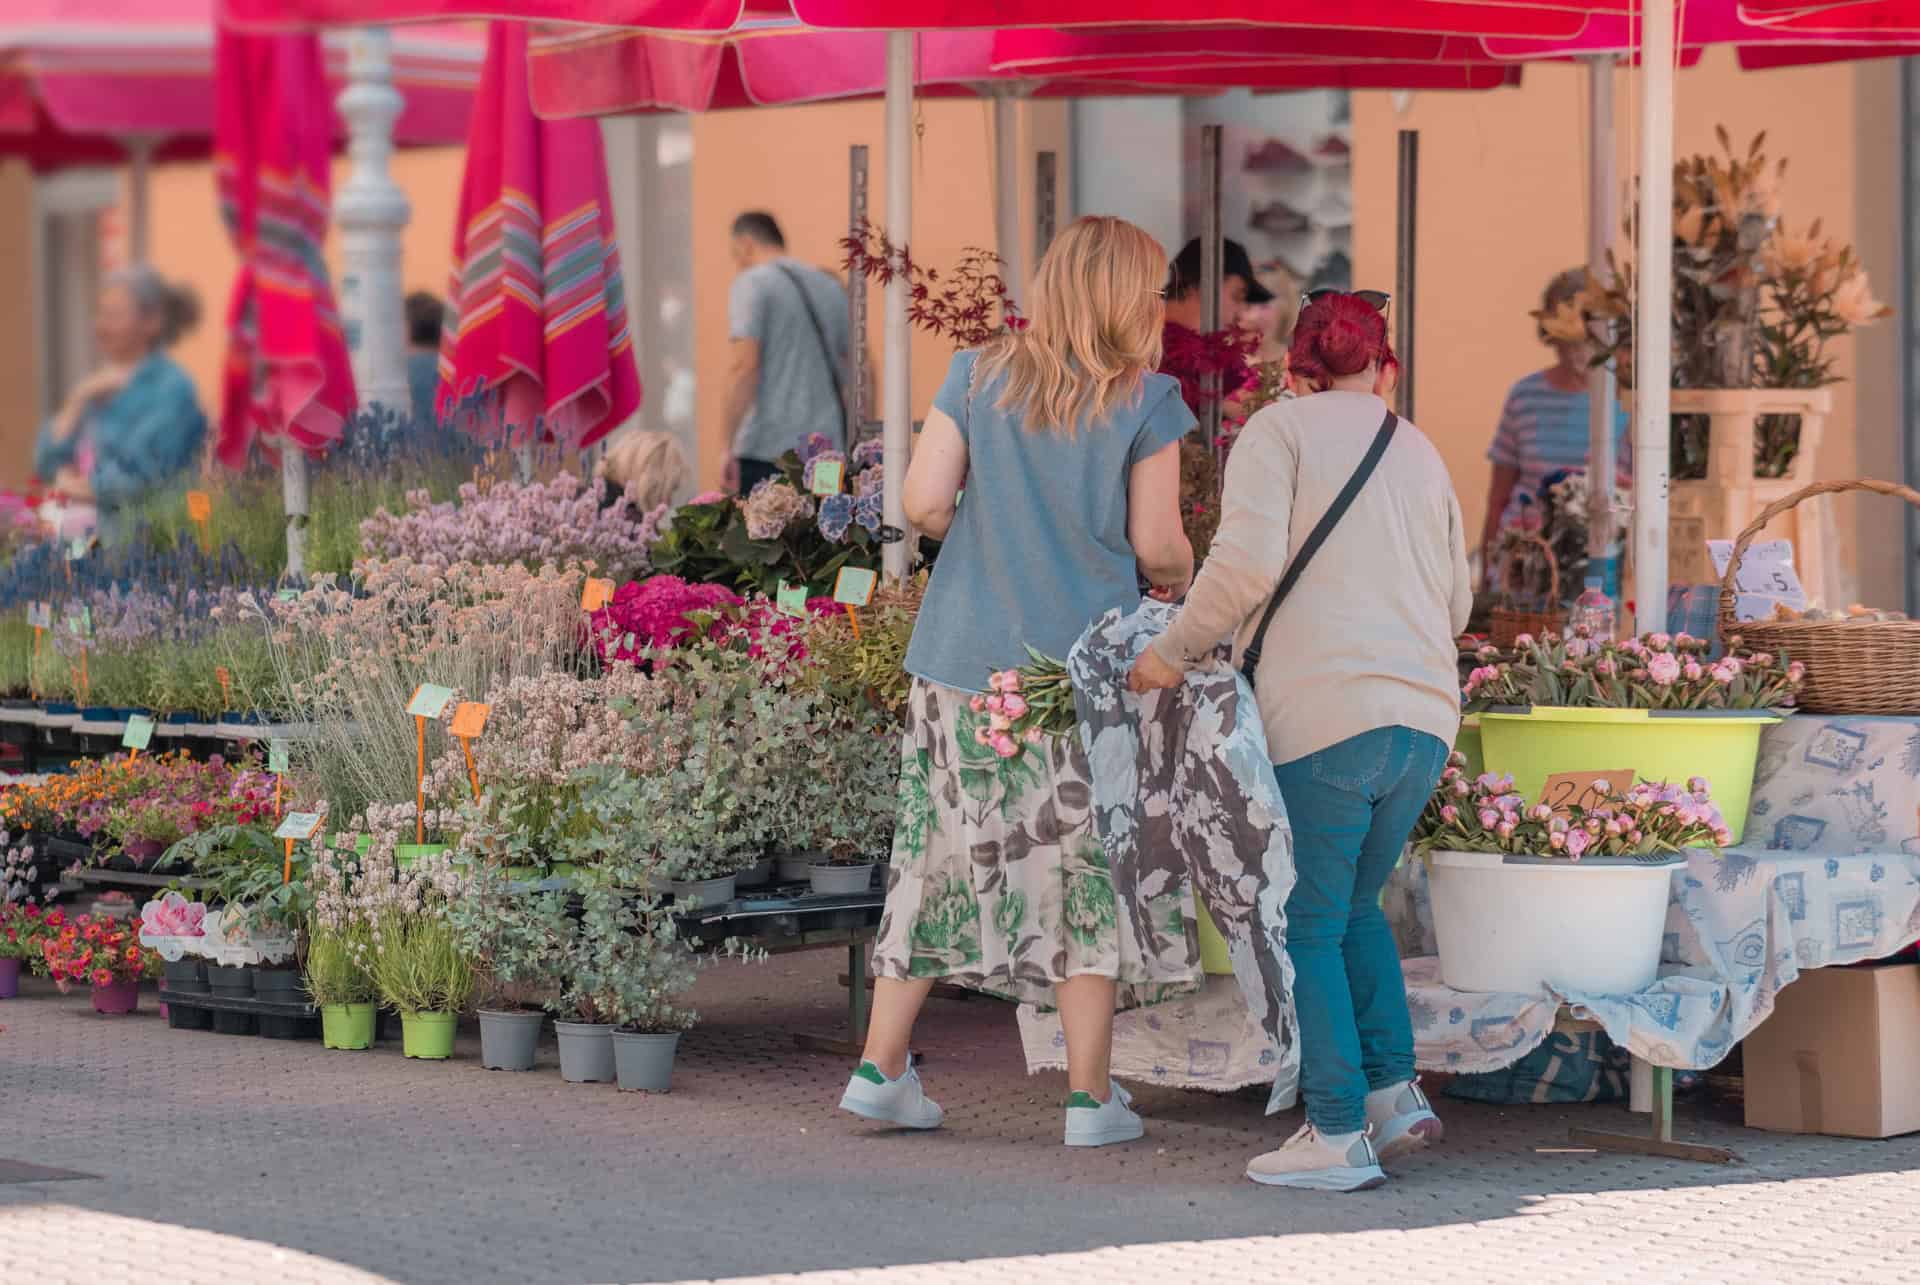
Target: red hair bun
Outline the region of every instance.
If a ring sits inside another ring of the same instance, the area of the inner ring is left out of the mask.
[[[1358,374],[1374,364],[1397,364],[1388,341],[1384,314],[1353,294],[1336,294],[1322,298],[1305,307],[1296,325],[1289,353],[1289,368],[1294,374],[1311,383],[1324,384],[1336,378]]]

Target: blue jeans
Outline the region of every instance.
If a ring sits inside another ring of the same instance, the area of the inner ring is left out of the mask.
[[[1295,969],[1295,999],[1302,1045],[1302,1086],[1309,1120],[1324,1134],[1347,1134],[1364,1128],[1366,1094],[1413,1078],[1413,1040],[1398,950],[1378,900],[1443,770],[1449,748],[1432,735],[1397,726],[1375,729],[1274,769],[1292,827],[1298,879],[1286,904],[1286,949]]]

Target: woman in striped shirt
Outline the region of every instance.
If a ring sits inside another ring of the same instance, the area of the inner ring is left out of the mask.
[[[1482,536],[1483,566],[1493,571],[1501,529],[1518,518],[1522,494],[1538,501],[1545,477],[1561,470],[1587,467],[1590,447],[1589,416],[1590,344],[1553,339],[1542,327],[1539,335],[1555,351],[1555,365],[1520,379],[1508,392],[1496,434],[1488,453],[1493,469]],[[1587,270],[1578,267],[1554,277],[1544,292],[1541,315],[1550,314],[1584,290]],[[1626,448],[1627,416],[1616,409],[1616,458],[1623,476],[1630,456]]]

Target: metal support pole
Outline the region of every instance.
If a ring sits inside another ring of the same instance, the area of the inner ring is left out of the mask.
[[[867,335],[868,315],[868,287],[865,273],[852,273],[848,282],[850,353],[849,421],[855,441],[848,442],[849,450],[866,430],[872,409],[868,404],[869,371]],[[868,224],[870,167],[868,147],[863,144],[853,144],[849,150],[849,234],[856,234]]]
[[[1398,413],[1409,419],[1413,418],[1415,399],[1415,297],[1417,286],[1417,224],[1419,157],[1419,135],[1417,130],[1401,130],[1398,134],[1398,175],[1396,283],[1393,303],[1396,327],[1395,348],[1399,363],[1396,400]]]
[[[997,250],[1002,263],[1001,276],[1016,304],[1024,299],[1026,281],[1020,216],[1020,154],[1018,124],[1018,97],[1011,86],[996,86],[991,95],[993,107],[995,225]]]
[[[1614,532],[1614,486],[1617,473],[1615,421],[1616,379],[1610,365],[1593,366],[1589,378],[1589,574],[1600,577],[1609,596],[1618,604],[1620,597],[1619,545]],[[1614,58],[1604,55],[1587,60],[1589,86],[1588,269],[1592,280],[1604,279],[1607,252],[1613,237],[1615,181],[1614,107],[1613,102]]]
[[[883,431],[883,523],[904,537],[884,546],[883,572],[891,580],[903,580],[910,568],[912,537],[904,511],[903,492],[911,445],[910,333],[908,316],[909,286],[904,276],[897,275],[885,285],[883,331],[884,412]],[[911,243],[913,69],[914,35],[910,32],[892,32],[888,34],[885,112],[886,229],[895,244],[905,246]]]
[[[157,136],[138,135],[125,140],[129,164],[129,216],[128,239],[129,262],[137,267],[149,263],[151,248],[151,169],[153,157],[162,139]]]
[[[1201,270],[1200,291],[1202,332],[1211,336],[1221,330],[1220,301],[1224,249],[1221,205],[1223,128],[1218,125],[1205,125],[1201,131],[1201,181],[1202,187]],[[1217,482],[1223,482],[1224,460],[1220,445],[1221,410],[1220,383],[1218,375],[1208,375],[1204,381],[1205,399],[1202,426],[1215,461]]]
[[[1058,184],[1058,165],[1057,154],[1049,149],[1036,153],[1035,212],[1035,232],[1034,255],[1036,264],[1049,247],[1057,232]]]
[[[1638,281],[1635,326],[1634,541],[1636,631],[1664,628],[1668,582],[1668,527],[1672,305],[1672,195],[1675,35],[1675,0],[1646,0],[1641,59],[1643,115],[1638,219]]]

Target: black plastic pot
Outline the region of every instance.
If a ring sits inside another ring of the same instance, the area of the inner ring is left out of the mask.
[[[267,1002],[291,1005],[304,1005],[307,999],[299,969],[259,967],[253,970],[253,992],[256,999]],[[277,1039],[299,1039],[317,1035],[317,1027],[313,1019],[297,1017],[261,1014],[258,1018],[259,1032],[263,1037]]]
[[[206,969],[211,995],[229,998],[252,998],[254,993],[252,968],[209,964]],[[258,1020],[254,1014],[216,1011],[211,1014],[213,1030],[217,1033],[233,1035],[251,1035],[257,1032]]]
[[[206,977],[206,961],[195,959],[185,959],[178,961],[164,961],[164,984],[168,991],[180,995],[209,994],[210,990]],[[169,1027],[173,1029],[200,1030],[212,1029],[214,1015],[208,1010],[168,1001],[166,1012]]]

